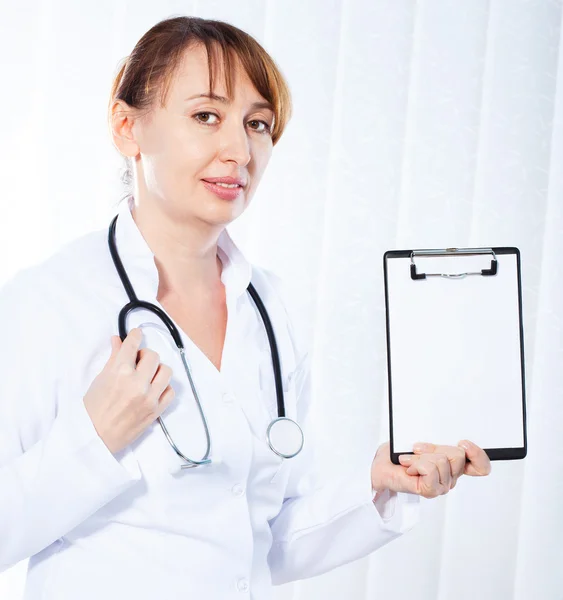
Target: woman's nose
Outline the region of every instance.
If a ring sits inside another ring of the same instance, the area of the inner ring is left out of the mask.
[[[248,133],[245,129],[244,124],[238,124],[232,123],[223,125],[221,133],[221,147],[220,156],[223,161],[234,160],[238,164],[244,166],[249,162],[251,157],[250,144],[248,137]]]

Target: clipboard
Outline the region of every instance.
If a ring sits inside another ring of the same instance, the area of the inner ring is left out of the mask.
[[[449,248],[438,250],[394,250],[385,252],[383,259],[386,315],[388,386],[391,460],[396,465],[400,454],[413,454],[413,443],[420,442],[457,446],[461,439],[468,439],[485,450],[490,460],[511,460],[525,458],[527,451],[525,373],[522,306],[520,250],[515,247]]]

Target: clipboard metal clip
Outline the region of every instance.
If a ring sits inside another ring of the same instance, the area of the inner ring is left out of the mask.
[[[416,280],[426,279],[426,277],[437,276],[452,279],[459,279],[464,278],[469,275],[492,276],[497,275],[498,266],[498,262],[494,251],[490,248],[468,248],[464,249],[454,248],[449,248],[440,250],[416,250],[411,252],[411,263],[410,267],[411,275],[411,279]],[[433,256],[472,255],[487,255],[492,253],[492,257],[490,268],[475,272],[456,273],[452,274],[434,273],[417,273],[416,265],[414,261],[414,256]]]

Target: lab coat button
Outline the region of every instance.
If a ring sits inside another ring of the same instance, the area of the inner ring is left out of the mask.
[[[239,497],[243,496],[245,492],[244,487],[239,484],[233,485],[232,492],[234,496]]]
[[[237,581],[237,587],[238,591],[243,592],[248,592],[249,588],[249,583],[247,579],[243,578],[242,578]]]

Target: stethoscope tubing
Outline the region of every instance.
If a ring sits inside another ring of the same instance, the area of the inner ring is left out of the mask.
[[[188,463],[181,468],[189,468],[210,463],[211,441],[208,424],[185,355],[185,351],[179,331],[165,311],[150,302],[139,300],[124,267],[116,247],[115,233],[118,214],[111,222],[108,232],[108,245],[113,262],[128,297],[129,301],[121,310],[118,317],[118,328],[120,337],[123,342],[127,336],[127,318],[132,311],[139,309],[145,309],[157,315],[166,326],[172,337],[178,349],[192,389],[205,430],[207,448],[204,457],[199,461],[188,458],[177,447],[160,416],[157,418],[168,441],[177,454]],[[285,416],[285,407],[279,353],[271,321],[263,302],[250,281],[247,289],[259,311],[265,327],[271,352],[276,392],[278,417],[270,423],[267,434],[269,446],[274,452],[283,458],[291,458],[301,451],[303,443],[295,453],[288,455],[281,453],[272,445],[269,434],[272,425],[281,420],[290,421],[298,428],[303,436],[302,431],[298,424]]]

